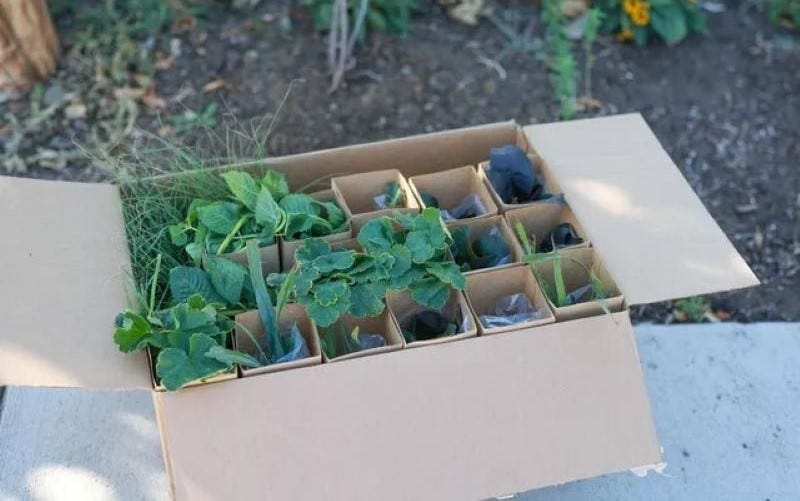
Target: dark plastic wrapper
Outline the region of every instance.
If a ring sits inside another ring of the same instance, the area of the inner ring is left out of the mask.
[[[494,313],[482,315],[478,318],[484,328],[490,328],[503,327],[519,323],[532,321],[542,319],[548,317],[548,311],[544,308],[538,309],[534,309],[530,302],[529,298],[523,293],[518,293],[502,297],[495,303]]]
[[[556,249],[559,249],[583,243],[583,239],[578,237],[573,226],[569,223],[561,223],[552,229],[539,246],[539,252],[550,252]]]
[[[547,191],[543,180],[538,176],[530,159],[524,151],[515,145],[510,144],[496,148],[491,148],[490,153],[490,163],[486,173],[492,185],[504,203],[510,204],[515,203],[524,203],[553,197]]]

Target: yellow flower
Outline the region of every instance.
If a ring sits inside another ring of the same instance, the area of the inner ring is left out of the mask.
[[[626,13],[630,14],[637,8],[639,3],[640,3],[640,0],[624,0],[623,3],[623,9]]]
[[[640,26],[644,26],[648,24],[649,20],[649,4],[646,2],[639,1],[634,9],[630,12],[628,14],[632,22],[636,25]]]
[[[617,34],[617,40],[621,42],[625,42],[633,39],[635,33],[631,30],[623,30]]]

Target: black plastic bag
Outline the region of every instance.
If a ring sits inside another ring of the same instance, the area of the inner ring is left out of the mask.
[[[539,245],[539,252],[551,252],[556,249],[582,244],[584,239],[578,237],[572,224],[568,223],[561,223],[555,227],[550,231]]]
[[[524,203],[551,198],[551,194],[547,192],[544,182],[536,172],[533,164],[524,151],[514,144],[509,144],[504,146],[490,149],[490,162],[487,175],[493,187],[503,201],[508,204],[517,203]]]

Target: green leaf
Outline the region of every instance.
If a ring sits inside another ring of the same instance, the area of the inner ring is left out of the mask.
[[[325,307],[334,305],[340,298],[346,294],[348,287],[346,282],[338,280],[334,281],[323,282],[316,284],[312,291],[316,302]]]
[[[206,269],[211,283],[215,290],[225,299],[228,304],[236,304],[240,302],[243,287],[247,273],[246,268],[242,265],[229,259],[213,256],[207,256],[206,265]]]
[[[252,287],[254,292],[260,318],[265,331],[265,338],[269,354],[276,358],[280,358],[285,354],[279,338],[279,326],[277,314],[266,286],[261,265],[260,255],[256,241],[251,240],[246,243],[246,250]]]
[[[317,258],[326,255],[332,251],[330,244],[324,240],[316,238],[310,238],[303,241],[302,245],[295,251],[295,258],[298,263],[312,263]]]
[[[178,223],[169,226],[168,230],[170,238],[172,244],[178,247],[183,247],[189,243],[188,228],[185,223]]]
[[[442,282],[449,284],[458,289],[464,289],[466,286],[466,278],[461,272],[459,267],[455,263],[451,262],[435,263],[426,263],[426,270]]]
[[[193,267],[178,266],[171,269],[169,273],[169,282],[170,292],[174,301],[179,302],[183,301],[195,294],[199,294],[208,302],[217,302],[221,299],[214,289],[206,272],[199,268]]]
[[[288,195],[289,195],[290,191],[289,187],[284,175],[278,172],[269,169],[262,179],[261,184],[269,190],[275,200],[281,200]]]
[[[439,309],[445,306],[451,290],[450,286],[434,278],[427,278],[423,280],[415,282],[411,285],[411,297],[417,303],[432,309]]]
[[[334,251],[318,257],[313,260],[313,267],[323,274],[336,270],[346,270],[354,264],[355,256],[355,252],[350,250],[345,250],[341,251]]]
[[[115,322],[116,326],[113,337],[115,342],[122,352],[128,353],[140,350],[147,346],[152,338],[152,330],[149,322],[142,316],[128,310],[119,314]]]
[[[669,45],[674,45],[681,41],[687,34],[687,26],[683,11],[677,3],[666,7],[653,8],[651,11],[651,25],[656,33]]]
[[[248,173],[240,171],[229,171],[221,174],[229,189],[240,202],[251,211],[255,211],[257,197],[260,190],[260,187],[256,180]]]
[[[314,200],[308,195],[300,193],[293,194],[290,194],[281,199],[279,205],[284,211],[290,214],[298,214],[315,215],[319,213],[319,207],[316,205]]]
[[[273,197],[269,189],[262,187],[257,197],[254,211],[256,222],[261,225],[265,234],[274,234],[278,231],[285,216]]]
[[[386,287],[381,281],[374,283],[363,283],[354,285],[350,288],[351,293],[349,313],[354,316],[364,318],[377,316],[383,311],[384,307],[383,299],[386,293]]]
[[[226,365],[231,366],[238,364],[247,367],[253,368],[262,366],[262,364],[253,356],[240,352],[224,348],[218,345],[215,345],[210,348],[206,354],[206,356]]]
[[[231,202],[216,202],[196,208],[200,223],[204,225],[211,231],[220,235],[227,235],[236,225],[239,220],[238,208],[236,203]]]
[[[205,355],[213,346],[220,346],[212,338],[205,334],[194,334],[190,337],[188,352],[180,349],[171,347],[161,350],[157,358],[156,373],[164,387],[171,391],[176,390],[193,381],[209,378],[233,367]]]
[[[396,244],[391,247],[390,252],[394,259],[390,271],[389,270],[390,276],[400,276],[406,273],[411,268],[412,264],[411,251],[406,247],[400,244]]]
[[[369,254],[375,254],[388,251],[395,242],[395,232],[392,226],[391,219],[385,217],[381,217],[367,221],[358,233],[357,240]]]

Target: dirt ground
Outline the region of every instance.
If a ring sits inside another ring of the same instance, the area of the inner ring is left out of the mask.
[[[449,19],[439,7],[426,7],[413,24],[412,36],[373,35],[357,52],[357,66],[349,73],[345,86],[329,95],[324,38],[313,33],[309,18],[297,8],[289,11],[284,0],[265,2],[252,14],[211,12],[190,32],[176,36],[171,45],[176,56],[170,68],[156,73],[157,95],[166,101],[167,110],[145,110],[137,122],[142,129],[167,133],[165,116],[203,108],[208,102],[217,101],[220,123],[273,114],[292,80],[296,82],[269,144],[271,154],[283,154],[510,119],[525,123],[553,121],[557,110],[542,51],[513,52],[497,62],[511,40],[489,19],[472,28]],[[617,43],[610,37],[601,38],[596,49],[597,60],[593,76],[593,94],[603,107],[584,116],[640,111],[707,207],[762,281],[763,287],[710,297],[713,310],[722,318],[742,321],[800,320],[800,107],[800,34],[769,25],[753,4],[726,1],[723,12],[709,14],[710,37],[691,38],[673,49],[657,44],[643,50]],[[73,140],[86,140],[91,125],[85,120],[59,120],[23,137],[21,150],[35,152],[39,144],[57,150],[73,151]],[[30,166],[18,175],[90,180],[99,177],[78,154],[57,167]],[[508,27],[514,19],[528,19],[537,11],[521,2],[505,2],[494,13]],[[635,308],[638,320],[671,321],[673,307],[667,303]],[[30,105],[23,99],[0,104],[0,116],[24,115]],[[66,58],[56,79],[80,85],[81,77]],[[70,18],[58,20],[60,34],[67,48],[72,40]],[[215,92],[203,92],[203,86],[220,77],[226,85]],[[0,152],[9,137],[0,124]],[[542,27],[537,23],[534,36],[542,37]]]

